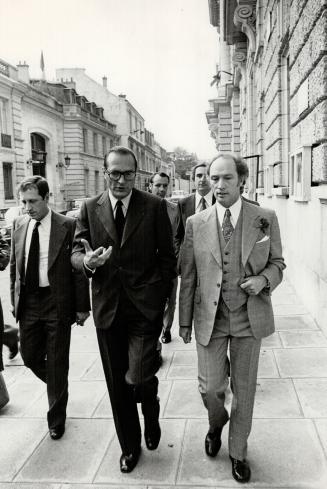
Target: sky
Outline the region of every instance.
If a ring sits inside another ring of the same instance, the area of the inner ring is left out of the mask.
[[[216,29],[209,22],[208,0],[0,0],[0,58],[14,65],[24,61],[30,66],[31,78],[41,78],[40,62],[41,50],[44,54],[46,78],[51,81],[55,80],[55,68],[84,67],[88,75],[100,83],[105,74],[108,78],[108,89],[117,95],[123,93],[145,119],[145,126],[154,133],[156,139],[166,150],[171,151],[177,146],[183,146],[187,151],[196,153],[199,158],[211,158],[216,152],[213,140],[210,136],[205,114],[210,108],[208,100],[216,97],[216,88],[210,86],[218,58],[218,35]]]

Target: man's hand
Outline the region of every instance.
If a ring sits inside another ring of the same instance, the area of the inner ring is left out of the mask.
[[[257,275],[259,276],[253,276],[247,277],[244,281],[240,286],[247,294],[252,295],[258,295],[261,291],[262,289],[266,287],[267,283],[267,281],[266,277],[262,275]]]
[[[90,315],[90,313],[88,312],[76,312],[76,324],[80,326],[83,326],[86,320]]]
[[[192,328],[190,327],[180,327],[179,330],[179,335],[183,340],[185,344],[191,342],[192,336],[191,338]]]
[[[10,305],[10,311],[14,318],[15,318],[15,307],[12,305]]]
[[[106,249],[102,246],[97,249],[93,251],[90,245],[87,240],[83,239],[81,241],[84,246],[85,250],[84,264],[91,269],[95,269],[101,266],[103,266],[110,256],[112,251],[112,246],[110,246]]]

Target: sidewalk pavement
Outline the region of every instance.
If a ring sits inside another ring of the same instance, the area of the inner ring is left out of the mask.
[[[160,385],[162,438],[158,449],[152,452],[147,450],[143,442],[140,462],[131,474],[123,475],[119,470],[120,449],[117,440],[97,346],[95,331],[91,318],[85,327],[74,327],[72,333],[70,377],[70,392],[66,433],[60,441],[53,441],[49,438],[46,420],[47,402],[45,386],[24,367],[20,357],[6,363],[4,375],[11,398],[10,403],[0,412],[0,489],[159,489],[184,488],[201,489],[209,487],[225,489],[239,487],[232,477],[227,448],[227,427],[223,432],[223,444],[217,459],[209,459],[204,452],[204,439],[208,426],[206,413],[197,389],[197,364],[194,340],[190,345],[184,345],[178,335],[178,318],[176,313],[172,343],[163,346],[164,363],[159,373]],[[274,293],[273,298],[277,330],[274,335],[264,340],[261,353],[253,426],[249,441],[248,457],[252,470],[252,480],[246,487],[288,489],[293,488],[326,489],[327,482],[327,340],[298,299],[289,283],[285,281]],[[8,271],[0,276],[0,290],[6,317],[13,323],[8,313]]]

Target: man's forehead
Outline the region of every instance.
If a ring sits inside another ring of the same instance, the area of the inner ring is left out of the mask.
[[[203,166],[196,168],[195,172],[195,176],[202,175],[207,172],[207,170],[206,166]]]
[[[155,175],[155,177],[153,179],[153,183],[154,185],[158,184],[161,185],[161,184],[165,185],[167,184],[168,186],[168,178],[166,177],[162,177],[159,175]]]
[[[227,174],[225,173],[230,173],[232,174],[237,173],[236,166],[234,161],[232,157],[227,156],[225,157],[220,157],[213,161],[210,168],[210,175],[214,173],[222,173]]]
[[[29,188],[24,191],[20,191],[19,193],[21,201],[22,200],[28,198],[36,198],[40,197],[40,195],[37,189],[33,187],[31,188]]]
[[[133,170],[135,166],[135,165],[133,157],[129,154],[111,153],[107,156],[107,160],[108,166],[118,166],[127,167],[131,166]]]

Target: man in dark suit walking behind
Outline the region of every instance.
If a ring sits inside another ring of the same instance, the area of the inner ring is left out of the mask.
[[[175,273],[176,260],[173,249],[171,226],[164,201],[150,194],[134,189],[137,166],[136,157],[130,149],[120,146],[110,149],[104,160],[104,175],[109,188],[99,196],[86,200],[82,205],[76,231],[72,260],[74,267],[92,277],[93,312],[102,362],[108,388],[117,434],[122,451],[120,459],[120,470],[124,473],[132,471],[138,462],[141,442],[141,430],[136,402],[141,402],[144,419],[144,435],[147,448],[151,450],[156,449],[160,440],[158,380],[155,375],[160,365],[156,348],[162,325],[162,318],[166,301],[169,296]]]
[[[19,194],[27,213],[17,218],[13,223],[10,268],[11,301],[14,315],[19,322],[21,354],[26,366],[47,385],[49,410],[47,414],[50,437],[55,440],[61,438],[65,431],[66,409],[68,398],[68,379],[71,326],[75,321],[82,326],[88,315],[90,310],[88,283],[84,276],[73,271],[70,260],[75,226],[75,220],[59,214],[50,209],[48,205],[49,195],[49,187],[47,182],[42,176],[33,176],[22,181],[19,187]]]

